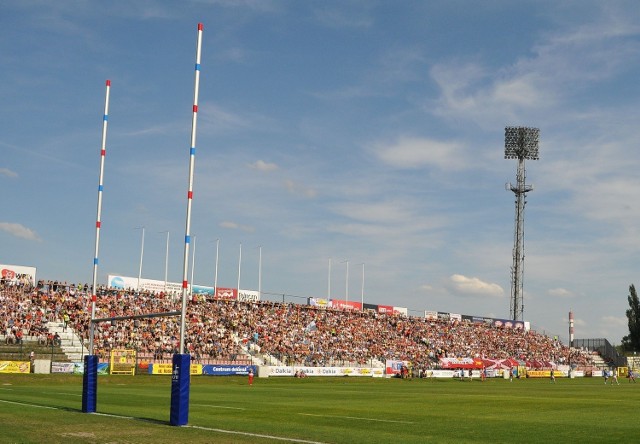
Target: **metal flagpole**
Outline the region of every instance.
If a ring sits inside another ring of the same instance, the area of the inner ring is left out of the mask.
[[[196,235],[192,235],[193,245],[192,255],[191,270],[191,280],[189,296],[190,300],[192,300],[193,296],[194,275],[195,265],[196,240]]]
[[[331,267],[332,263],[331,262],[331,258],[329,258],[328,261],[328,279],[327,296],[327,300],[330,300],[331,298]]]
[[[169,246],[169,242],[170,232],[166,230],[166,244],[165,261],[164,282],[164,292],[166,298],[167,293],[168,271]]]
[[[262,296],[262,294],[261,296],[262,283],[262,246],[259,246],[259,253],[258,274],[258,297],[260,301]]]
[[[145,232],[145,228],[146,227],[142,226],[141,227],[137,227],[136,229],[140,229],[142,230],[141,241],[140,258],[139,265],[139,269],[137,285],[137,291],[140,292],[141,290],[141,283],[142,271],[144,252]]]
[[[240,291],[241,268],[242,256],[242,243],[240,243],[239,248],[239,253],[238,270],[237,289],[238,294]]]
[[[217,292],[218,274],[219,251],[219,244],[220,238],[216,239],[216,253],[215,266],[214,287],[214,296]]]
[[[362,276],[361,295],[361,300],[362,310],[364,310],[364,296],[365,276],[365,263],[362,263]]]

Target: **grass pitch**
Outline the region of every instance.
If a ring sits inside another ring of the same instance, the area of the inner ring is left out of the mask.
[[[98,376],[98,414],[81,413],[82,377],[69,375],[1,375],[0,380],[0,441],[10,443],[241,443],[271,443],[284,442],[317,443],[500,443],[509,442],[546,443],[553,442],[612,443],[640,441],[640,429],[636,413],[640,400],[640,385],[621,380],[619,386],[604,385],[602,378],[560,379],[553,385],[546,379],[514,380],[493,379],[485,381],[372,379],[368,378],[256,378],[252,387],[248,386],[246,377],[192,377],[190,394],[189,425],[182,427],[169,426],[170,392],[170,376]]]

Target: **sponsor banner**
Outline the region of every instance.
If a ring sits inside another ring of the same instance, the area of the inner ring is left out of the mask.
[[[408,309],[404,307],[393,307],[393,313],[396,314],[401,314],[407,316],[408,314]]]
[[[493,378],[498,377],[498,372],[494,369],[485,369],[485,373],[487,378]]]
[[[470,322],[488,324],[496,327],[509,328],[522,329],[526,331],[530,331],[530,322],[526,321],[519,321],[491,318],[487,317],[464,315],[453,313],[429,311],[425,311],[425,318],[429,320],[436,320],[445,322],[454,320],[457,321],[465,320]]]
[[[214,365],[206,364],[202,366],[202,370],[201,374],[206,375],[222,376],[243,375],[248,375],[249,371],[252,370],[254,374],[257,374],[257,367],[250,365]]]
[[[425,319],[430,320],[437,320],[438,318],[438,312],[436,311],[425,311]]]
[[[97,375],[109,375],[109,362],[97,363]],[[73,362],[73,374],[81,375],[84,374],[84,362]]]
[[[0,361],[0,373],[30,373],[31,366],[29,361]]]
[[[424,376],[424,377],[429,378],[453,378],[455,373],[453,370],[426,370]]]
[[[237,289],[229,288],[221,288],[219,287],[215,289],[215,299],[218,300],[237,300]]]
[[[125,290],[130,289],[138,289],[138,278],[136,277],[123,276],[119,275],[108,275],[108,287]],[[147,291],[155,293],[160,293],[165,291],[165,281],[146,279],[142,278],[140,281],[140,291]],[[167,282],[166,291],[169,294],[179,294],[182,290],[182,283]]]
[[[255,302],[260,301],[260,295],[258,291],[250,290],[244,290],[240,289],[238,295],[238,301],[245,302]]]
[[[332,301],[327,299],[321,298],[309,298],[308,301],[308,305],[324,309],[333,307],[332,306]]]
[[[367,310],[372,310],[377,312],[378,306],[375,304],[365,303],[363,306],[364,309]]]
[[[465,316],[461,317],[465,320],[468,320],[474,323],[489,324],[491,324],[493,320],[492,318],[489,318],[477,316]]]
[[[394,307],[392,306],[382,305],[378,305],[378,313],[389,314],[393,314],[394,312]]]
[[[387,376],[390,376],[399,375],[401,372],[402,367],[408,367],[408,361],[396,360],[387,360],[386,363],[386,370],[385,372]]]
[[[133,375],[135,374],[136,358],[136,351],[129,349],[112,349],[110,356],[110,374],[114,375],[119,374],[128,374]]]
[[[500,319],[493,319],[492,324],[496,327],[510,328],[519,329],[525,329],[525,323],[521,321],[517,321]]]
[[[360,302],[341,300],[332,299],[331,302],[331,307],[335,309],[350,310],[362,310],[362,305]]]
[[[422,378],[460,378],[460,370],[434,370],[428,369],[423,373]],[[498,377],[503,374],[494,370],[486,370],[486,378],[494,378]],[[481,379],[481,371],[474,371],[472,377],[477,379]],[[468,371],[463,371],[463,377],[468,377]]]
[[[0,264],[0,277],[4,280],[12,282],[14,284],[28,284],[35,285],[36,281],[36,268],[34,267]]]
[[[193,284],[192,286],[191,284],[191,290],[193,295],[196,295],[208,297],[214,297],[215,291],[214,287],[213,287],[198,285]]]
[[[294,372],[293,367],[285,366],[269,366],[268,369],[268,375],[271,376],[294,376]]]
[[[550,378],[551,374],[551,370],[527,370],[526,374],[528,378]],[[568,373],[565,371],[556,370],[554,373],[555,378],[556,377],[567,377]]]
[[[173,363],[161,363],[157,364],[153,363],[148,365],[148,374],[161,375],[172,375],[173,369]],[[203,374],[203,364],[191,364],[190,369],[190,375],[199,375]]]
[[[308,377],[316,376],[335,377],[353,376],[362,377],[382,377],[384,374],[383,369],[379,368],[340,367],[317,367],[295,366],[268,366],[269,376],[288,376],[293,377],[298,372],[303,372]]]
[[[72,374],[74,373],[75,365],[73,362],[52,362],[51,365],[51,373],[65,373]]]
[[[477,369],[483,367],[483,362],[481,359],[471,358],[440,358],[439,360],[442,368],[447,369]]]
[[[126,290],[129,289],[138,289],[138,278],[118,275],[108,275],[108,287]],[[139,281],[140,291],[148,291],[156,294],[165,292],[165,282],[160,280],[145,279],[141,278]],[[214,296],[214,288],[206,286],[191,284],[191,292],[193,295]],[[174,282],[166,282],[166,293],[176,295],[182,293],[182,284]]]

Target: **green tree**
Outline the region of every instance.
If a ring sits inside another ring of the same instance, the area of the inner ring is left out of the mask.
[[[640,301],[636,292],[635,286],[632,283],[629,288],[629,294],[628,299],[629,307],[626,311],[626,315],[628,319],[629,334],[622,338],[622,344],[626,350],[633,350],[637,351],[640,350]]]

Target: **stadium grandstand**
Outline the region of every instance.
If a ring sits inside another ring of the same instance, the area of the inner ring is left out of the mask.
[[[195,362],[205,364],[235,364],[278,365],[384,367],[388,360],[410,362],[414,369],[424,370],[443,368],[447,362],[468,359],[490,363],[497,360],[532,369],[553,368],[561,365],[589,372],[598,358],[587,347],[569,348],[558,340],[535,331],[457,319],[443,320],[402,314],[323,308],[316,306],[283,302],[222,300],[198,296],[188,303],[185,348]],[[20,344],[27,340],[45,347],[62,346],[58,330],[62,327],[66,337],[75,338],[76,343],[87,344],[91,316],[89,312],[91,293],[90,285],[41,280],[35,285],[0,280],[0,339],[5,345]],[[179,346],[179,321],[174,318],[143,318],[99,323],[96,327],[95,350],[100,360],[107,360],[111,349],[124,348],[137,350],[139,361],[162,363],[169,362]],[[101,287],[97,293],[96,318],[120,317],[179,310],[179,303],[174,296],[150,292]],[[81,360],[82,356],[69,358]]]

